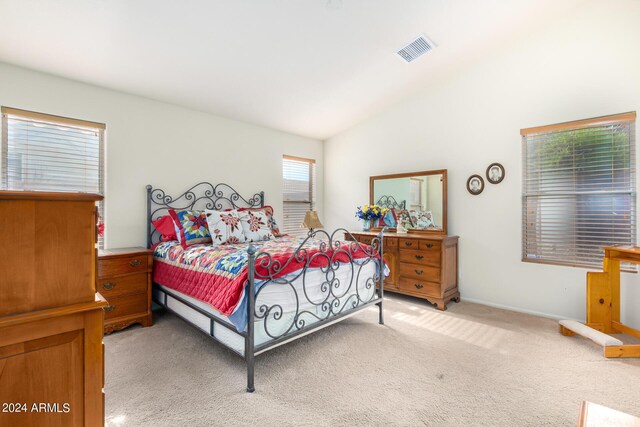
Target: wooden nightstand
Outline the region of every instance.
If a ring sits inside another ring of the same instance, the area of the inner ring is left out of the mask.
[[[104,332],[106,334],[122,329],[136,323],[146,326],[152,326],[151,297],[151,279],[153,251],[139,247],[104,250],[99,251],[98,258],[97,281],[97,290],[110,304],[104,308],[105,313]]]

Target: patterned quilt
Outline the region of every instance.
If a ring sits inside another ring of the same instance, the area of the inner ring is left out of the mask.
[[[303,241],[304,237],[292,237],[286,236],[265,242],[221,245],[201,244],[193,245],[184,250],[177,241],[162,242],[154,250],[153,281],[158,284],[170,288],[207,303],[224,315],[229,316],[240,302],[244,287],[248,279],[248,248],[252,243],[259,252],[268,252],[274,260],[287,261]],[[280,277],[298,271],[304,267],[304,262],[296,261],[289,264],[273,277]],[[306,258],[312,260],[308,267],[315,268],[327,265],[327,258],[323,256]],[[305,246],[310,255],[318,251],[319,241],[309,240]],[[352,257],[356,259],[368,257],[367,253],[353,244]],[[351,262],[347,255],[339,253],[334,257],[335,261],[345,263]],[[257,274],[266,276],[266,269],[257,265]]]

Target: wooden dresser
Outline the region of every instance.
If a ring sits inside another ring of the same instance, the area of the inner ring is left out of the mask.
[[[96,203],[102,196],[87,194],[0,191],[0,334],[0,405],[0,426],[99,426],[104,424],[104,395],[103,308],[107,304],[95,290],[96,258]]]
[[[384,258],[391,272],[384,282],[384,290],[423,298],[436,305],[438,309],[445,310],[448,302],[452,300],[459,301],[458,280],[457,252],[458,236],[410,233],[401,234],[397,233],[384,233]],[[350,232],[358,241],[365,244],[370,244],[373,238],[377,236],[378,232]]]
[[[109,306],[105,307],[105,333],[108,334],[114,331],[122,329],[136,323],[146,326],[152,326],[151,297],[151,283],[152,261],[153,252],[144,248],[122,248],[99,251],[98,268],[98,290],[108,302]]]

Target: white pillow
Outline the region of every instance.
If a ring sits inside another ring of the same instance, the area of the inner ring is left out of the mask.
[[[275,238],[270,225],[268,216],[264,211],[258,210],[243,210],[238,213],[246,240],[246,242],[257,242],[271,240]]]
[[[219,211],[205,210],[208,226],[212,241],[214,245],[237,243],[242,243],[246,241],[246,237],[245,237],[238,213],[236,210],[228,211]]]

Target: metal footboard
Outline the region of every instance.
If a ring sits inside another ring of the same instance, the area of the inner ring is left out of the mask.
[[[295,252],[283,260],[264,252],[258,252],[254,246],[249,248],[249,272],[247,288],[247,333],[245,341],[245,358],[247,365],[247,391],[254,392],[254,371],[256,355],[344,319],[374,304],[379,307],[379,323],[384,325],[383,302],[384,263],[383,258],[383,231],[375,238],[370,246],[360,244],[346,229],[337,229],[330,234],[323,230],[312,230]],[[285,286],[295,297],[295,309],[286,316],[284,307],[278,303],[269,304],[261,302],[261,296],[271,286]],[[261,327],[270,340],[260,345],[255,344],[256,320],[262,320]],[[279,272],[286,270],[290,263],[301,264],[303,268],[290,275],[279,277]],[[306,278],[312,270],[321,272],[321,284]],[[348,270],[347,280],[341,280],[336,272],[343,267]],[[369,276],[362,271],[373,262],[375,266],[373,274]],[[319,286],[320,294],[313,295],[310,288]],[[336,239],[339,234],[344,234],[348,241]],[[260,281],[267,281],[257,291],[256,284]],[[301,283],[297,288],[294,282]],[[318,237],[322,241],[317,244]]]

